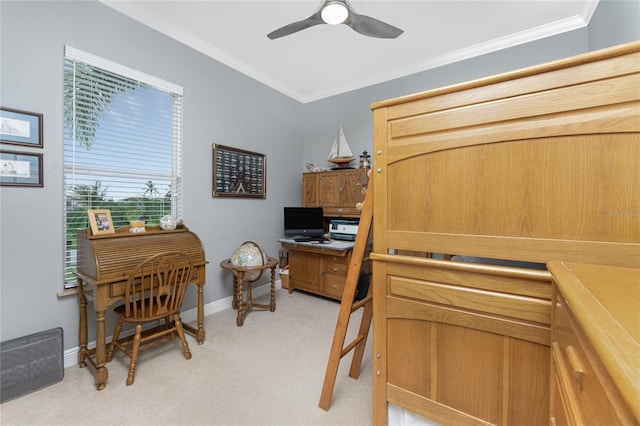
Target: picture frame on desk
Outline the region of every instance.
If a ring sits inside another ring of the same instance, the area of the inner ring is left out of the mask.
[[[102,209],[94,209],[87,211],[91,229],[93,235],[103,235],[114,234],[115,230],[110,212],[110,210]]]

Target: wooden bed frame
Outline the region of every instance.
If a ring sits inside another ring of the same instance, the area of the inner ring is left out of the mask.
[[[640,43],[636,42],[489,78],[373,104],[374,124],[374,244],[373,248],[374,350],[374,424],[387,424],[388,402],[444,424],[549,424],[549,395],[551,274],[546,270],[443,260],[400,253],[437,253],[543,264],[555,260],[635,267],[640,266]]]

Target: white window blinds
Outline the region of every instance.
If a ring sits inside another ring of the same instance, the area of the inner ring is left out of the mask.
[[[148,226],[158,225],[161,216],[170,215],[176,218],[182,218],[182,88],[170,83],[67,46],[65,52],[64,87],[64,122],[65,250],[65,288],[77,284],[73,272],[76,266],[76,231],[89,227],[87,209],[109,209],[116,228],[129,225],[131,220],[145,220]]]

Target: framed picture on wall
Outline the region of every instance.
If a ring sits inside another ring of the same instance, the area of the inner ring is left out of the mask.
[[[0,185],[7,186],[43,187],[43,155],[39,153],[4,151],[0,150]]]
[[[115,231],[111,217],[110,210],[88,210],[88,215],[91,229],[93,235],[100,235],[111,234],[115,233]]]
[[[266,198],[266,156],[263,154],[216,144],[213,144],[213,186],[212,197]]]
[[[43,146],[43,114],[2,107],[0,107],[0,142],[2,143],[42,148]]]

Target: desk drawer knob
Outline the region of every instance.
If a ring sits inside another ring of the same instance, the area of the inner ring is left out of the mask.
[[[568,346],[565,350],[568,360],[581,392],[583,389],[583,383],[584,369],[576,351],[573,346]]]

